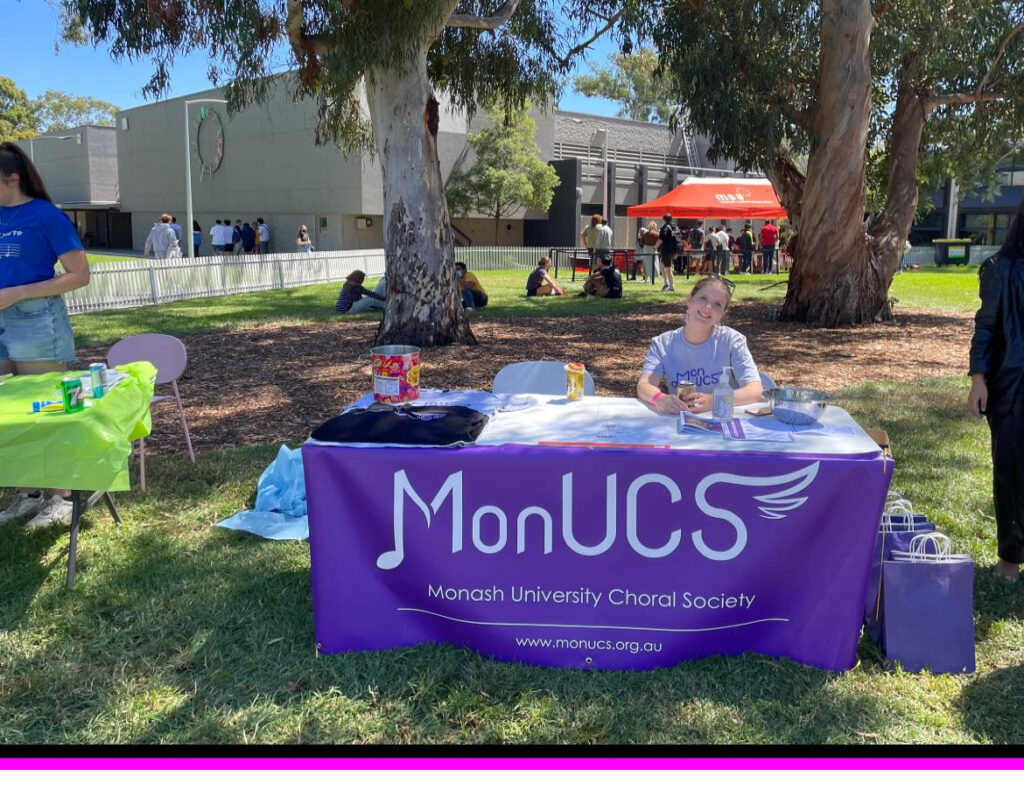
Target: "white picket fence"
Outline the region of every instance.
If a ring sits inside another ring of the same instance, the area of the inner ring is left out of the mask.
[[[370,278],[384,275],[385,259],[383,249],[256,255],[226,254],[195,258],[112,261],[91,266],[89,285],[65,295],[69,311],[75,313],[159,304],[186,299],[220,296],[343,281],[352,270],[360,269]],[[543,247],[460,247],[455,250],[456,259],[465,262],[471,270],[482,271],[503,269],[532,270],[541,257],[550,251]]]
[[[186,299],[220,296],[343,281],[352,270],[360,269],[370,278],[384,275],[385,259],[383,249],[373,249],[260,255],[219,255],[189,259],[111,261],[91,266],[89,285],[65,295],[69,311],[76,313],[159,304]],[[460,247],[455,250],[456,259],[464,262],[474,271],[503,270],[532,270],[541,257],[552,252],[548,247]],[[912,248],[905,257],[904,263],[933,264],[932,246]],[[998,247],[972,247],[971,262],[978,263],[997,251]]]

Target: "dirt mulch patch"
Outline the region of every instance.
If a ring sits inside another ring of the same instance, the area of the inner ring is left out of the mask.
[[[189,354],[189,367],[179,384],[194,444],[199,451],[216,447],[297,441],[370,388],[369,351],[379,318],[369,315],[365,321],[294,326],[269,326],[189,337],[185,341]],[[756,364],[778,382],[833,390],[865,380],[909,381],[920,377],[965,374],[974,316],[938,311],[897,311],[897,324],[837,330],[818,330],[769,320],[769,312],[779,305],[736,302],[725,321],[746,335]],[[485,309],[474,316],[471,323],[480,345],[448,347],[424,351],[421,376],[423,386],[448,389],[490,389],[493,374],[511,362],[540,359],[584,361],[594,377],[599,395],[632,395],[643,358],[652,337],[681,324],[681,303],[652,305],[633,313],[538,319],[491,319]],[[184,452],[184,441],[173,400],[154,405],[154,429],[146,448],[163,453]],[[79,360],[86,363],[103,359],[106,350],[79,350]]]

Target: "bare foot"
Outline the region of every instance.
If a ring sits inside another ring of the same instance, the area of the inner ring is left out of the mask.
[[[994,575],[997,577],[1012,583],[1018,582],[1020,574],[1020,565],[1015,563],[1011,563],[1000,559],[997,564],[994,570]]]

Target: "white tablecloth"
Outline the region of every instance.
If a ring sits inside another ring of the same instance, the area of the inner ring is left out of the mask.
[[[875,454],[881,450],[846,411],[836,406],[829,406],[819,422],[808,426],[782,424],[771,416],[757,418],[746,413],[746,409],[767,406],[755,404],[737,408],[736,416],[757,427],[792,433],[792,441],[728,440],[721,436],[678,432],[678,417],[658,414],[637,398],[589,397],[570,402],[563,396],[518,393],[515,397],[483,392],[446,393],[431,391],[412,405],[461,403],[488,413],[492,418],[477,440],[476,445],[500,445],[513,444],[534,445],[553,444],[650,446],[686,450],[739,451],[841,455]],[[370,405],[374,399],[368,394],[348,408]],[[326,443],[310,440],[313,444],[358,446],[379,444]],[[524,408],[498,411],[497,407]],[[710,418],[710,412],[700,416]]]
[[[793,441],[726,440],[721,436],[678,432],[678,417],[658,414],[636,398],[587,397],[571,402],[562,397],[535,395],[536,405],[523,410],[499,413],[493,418],[476,441],[477,445],[565,443],[627,445],[645,445],[688,450],[766,451],[773,452],[852,455],[879,452],[879,447],[844,409],[830,405],[819,422],[809,426],[784,425],[771,416],[756,418],[745,413],[746,407],[738,408],[736,415],[756,426],[792,432]],[[766,405],[747,405],[754,408]]]

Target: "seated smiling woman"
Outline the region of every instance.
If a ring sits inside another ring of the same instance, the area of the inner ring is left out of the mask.
[[[750,404],[762,400],[762,385],[745,337],[734,329],[720,324],[731,300],[733,283],[717,275],[704,276],[696,282],[687,301],[683,327],[662,334],[652,340],[636,387],[638,397],[653,406],[659,413],[674,414],[684,410],[696,413],[711,411],[713,402],[712,392],[727,367],[732,369],[736,405]],[[679,382],[693,382],[696,389],[681,397],[676,395]],[[662,379],[667,384],[666,392],[662,392]]]

